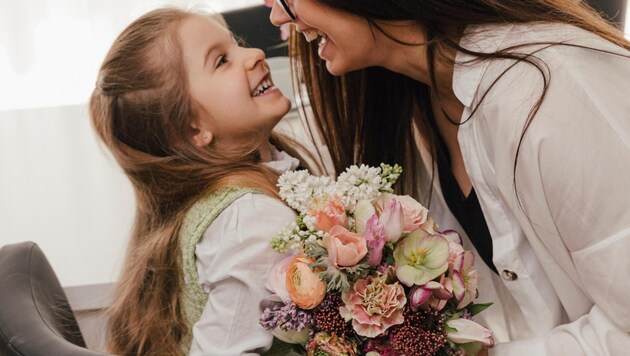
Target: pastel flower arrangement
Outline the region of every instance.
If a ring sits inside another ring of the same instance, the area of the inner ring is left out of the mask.
[[[289,171],[280,176],[278,185],[281,198],[299,213],[295,223],[288,225],[272,238],[271,245],[277,252],[289,254],[272,269],[266,286],[273,294],[262,302],[261,325],[282,341],[303,346],[307,355],[474,355],[483,348],[494,346],[493,332],[473,321],[473,317],[491,304],[473,304],[477,291],[477,276],[472,252],[464,249],[459,235],[453,231],[440,231],[428,210],[413,198],[393,194],[392,186],[403,171],[398,165],[381,164],[380,167],[352,166],[338,176],[336,181],[328,177],[315,177],[304,171]]]

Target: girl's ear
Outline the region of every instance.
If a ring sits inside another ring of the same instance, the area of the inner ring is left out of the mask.
[[[192,140],[194,144],[198,147],[204,147],[208,146],[211,142],[213,138],[213,133],[209,129],[202,126],[197,127],[197,125],[192,125]]]

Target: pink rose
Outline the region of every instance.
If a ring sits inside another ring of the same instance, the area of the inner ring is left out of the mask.
[[[395,243],[400,239],[404,230],[404,218],[401,203],[393,198],[387,201],[379,217],[379,222],[383,225],[386,238],[388,242]]]
[[[373,338],[383,334],[389,328],[394,325],[400,324],[404,322],[403,311],[404,306],[407,301],[403,287],[397,282],[390,284],[385,284],[385,277],[374,277],[370,276],[365,279],[359,279],[355,283],[347,292],[342,292],[342,300],[344,304],[339,308],[340,315],[347,321],[352,320],[352,325],[357,334],[363,336]]]
[[[326,289],[326,285],[320,278],[318,272],[313,271],[309,265],[314,261],[309,259],[304,253],[294,258],[289,265],[287,269],[286,280],[286,285],[288,293],[292,301],[298,306],[303,309],[312,309],[321,303],[325,296]]]
[[[362,235],[352,232],[341,226],[335,225],[323,239],[324,246],[327,250],[330,263],[336,267],[348,267],[355,266],[367,253],[367,247],[365,238]]]
[[[403,231],[407,233],[420,228],[430,233],[434,233],[434,221],[428,216],[429,210],[411,197],[406,195],[402,196],[384,193],[376,200],[375,204],[377,212],[383,212],[386,208],[387,202],[391,199],[395,199],[401,204],[404,224]]]
[[[316,228],[325,232],[329,232],[332,227],[336,225],[345,226],[348,220],[344,206],[340,198],[335,195],[323,203],[322,206],[317,206],[309,210],[310,215],[316,218],[315,226]]]
[[[289,256],[275,263],[271,269],[267,281],[266,288],[274,294],[278,295],[283,301],[290,300],[286,285],[286,275],[290,264],[296,256]]]

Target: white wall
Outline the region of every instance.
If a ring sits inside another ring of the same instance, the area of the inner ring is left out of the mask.
[[[0,245],[28,240],[37,242],[46,254],[64,286],[105,283],[115,280],[121,260],[126,237],[130,228],[134,207],[133,193],[130,185],[113,160],[109,158],[97,143],[91,129],[85,105],[0,112]]]

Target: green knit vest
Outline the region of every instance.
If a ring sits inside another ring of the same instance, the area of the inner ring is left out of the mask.
[[[234,201],[245,194],[258,192],[252,189],[245,189],[227,188],[212,193],[202,198],[193,205],[186,214],[179,233],[179,242],[182,255],[182,265],[184,285],[180,299],[184,315],[189,328],[186,338],[182,340],[181,347],[185,356],[189,354],[192,338],[192,327],[200,318],[208,299],[208,293],[203,289],[199,280],[196,265],[195,247],[201,239],[204,233],[220,213]]]
[[[202,287],[198,277],[195,252],[196,246],[207,229],[223,210],[240,197],[248,193],[262,194],[259,190],[244,188],[226,188],[214,192],[202,198],[193,205],[186,214],[179,235],[179,242],[182,255],[182,265],[184,285],[180,299],[186,321],[188,325],[188,333],[181,343],[181,348],[185,356],[189,354],[192,341],[192,327],[200,318],[208,299],[208,294]],[[291,347],[274,338],[273,347],[265,355],[289,355]]]

